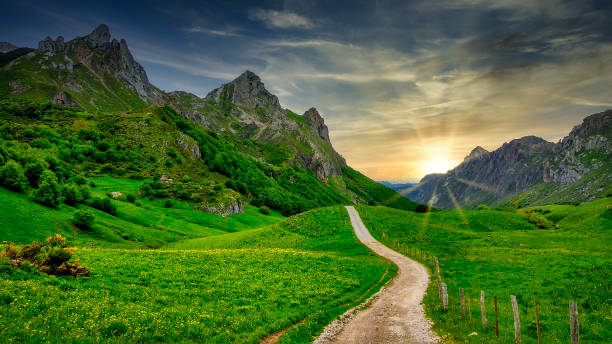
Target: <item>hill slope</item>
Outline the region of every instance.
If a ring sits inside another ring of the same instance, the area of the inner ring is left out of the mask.
[[[87,153],[79,151],[72,158],[65,155],[59,159],[71,165],[81,165],[75,176],[103,175],[153,177],[166,176],[174,181],[167,196],[186,200],[194,198],[202,210],[225,214],[241,212],[244,203],[269,206],[289,215],[316,207],[348,203],[374,203],[412,209],[417,205],[409,201],[396,201],[387,191],[370,193],[380,188],[375,182],[360,174],[346,173],[346,161],[333,149],[323,117],[313,108],[300,115],[281,107],[278,98],[267,91],[258,76],[248,71],[211,92],[204,99],[184,92],[162,92],[150,83],[144,69],[134,60],[125,40],[112,39],[107,25],[99,25],[91,34],[65,42],[61,36],[54,40],[48,37],[40,42],[38,49],[14,58],[0,70],[0,96],[7,130],[11,134],[6,138],[29,144],[33,143],[33,137],[23,134],[22,130],[39,126],[47,126],[53,129],[44,147],[33,147],[51,152],[77,145],[88,146]],[[81,130],[96,130],[97,136],[73,138]],[[19,156],[15,160],[24,167],[31,161]],[[183,176],[187,176],[190,182],[183,182]],[[62,184],[68,178],[60,178]],[[110,147],[112,154],[105,152]]]

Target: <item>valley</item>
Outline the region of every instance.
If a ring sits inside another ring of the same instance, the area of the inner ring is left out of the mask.
[[[45,37],[34,50],[2,42],[0,56],[0,342],[9,343],[512,343],[515,337],[509,295],[517,297],[523,343],[537,343],[540,329],[545,343],[569,343],[568,301],[578,303],[581,343],[605,343],[612,338],[611,302],[612,260],[612,110],[592,113],[555,144],[533,135],[515,139],[490,152],[478,145],[459,165],[445,173],[428,174],[417,183],[376,182],[349,164],[331,142],[371,133],[346,129],[360,121],[351,119],[339,136],[331,135],[322,112],[309,103],[302,114],[284,107],[271,89],[287,96],[281,85],[267,85],[251,69],[227,79],[202,96],[182,90],[166,91],[154,85],[124,39],[112,38],[109,27],[103,23],[89,33],[69,39]],[[450,289],[450,310],[442,306],[434,258],[438,258],[442,281]],[[479,294],[485,290],[488,327],[480,326]],[[495,295],[499,300],[499,335],[491,327]],[[465,292],[469,310],[460,315],[460,291]],[[539,304],[539,320],[535,318],[534,300]],[[416,147],[388,147],[408,152]],[[308,45],[330,45],[316,40]],[[223,37],[242,37],[226,32]]]

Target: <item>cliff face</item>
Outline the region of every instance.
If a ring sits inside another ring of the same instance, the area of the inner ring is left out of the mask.
[[[555,144],[534,136],[529,136],[506,143],[493,152],[488,152],[480,147],[475,148],[459,165],[445,174],[429,175],[423,178],[415,188],[405,195],[416,202],[430,202],[433,206],[442,208],[465,207],[473,207],[481,203],[496,204],[503,200],[518,195],[534,203],[581,180],[586,175],[607,166],[611,162],[612,111],[607,111],[586,117],[582,124],[575,127],[567,137]],[[600,190],[611,180],[609,170],[607,175],[592,182],[601,184]],[[577,200],[587,197],[586,193],[598,188],[597,184],[584,188],[584,195],[574,195]],[[535,190],[537,185],[546,185],[546,191]]]

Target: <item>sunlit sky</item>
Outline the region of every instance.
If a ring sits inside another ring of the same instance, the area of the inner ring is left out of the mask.
[[[584,116],[612,107],[612,1],[509,0],[387,1],[152,1],[145,3],[126,1],[0,1],[3,14],[0,39],[17,45],[34,47],[47,35],[69,39],[88,33],[100,23],[108,24],[114,37],[126,39],[136,59],[145,67],[152,83],[165,90],[186,90],[202,96],[248,69],[260,75],[269,90],[278,95],[283,106],[300,113],[313,106],[319,109],[329,127],[333,144],[351,166],[378,180],[415,181],[427,173],[443,172],[457,164],[477,145],[491,150],[514,138],[535,134],[553,142],[567,134]]]

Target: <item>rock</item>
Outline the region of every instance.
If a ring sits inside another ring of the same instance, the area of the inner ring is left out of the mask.
[[[17,259],[10,259],[10,263],[13,268],[18,268],[20,267],[22,263],[20,259],[16,258]]]
[[[255,108],[267,108],[273,111],[282,111],[278,98],[267,90],[259,77],[254,73],[247,70],[232,81],[210,92],[205,98],[205,100],[212,99],[219,105],[223,99],[228,100],[235,104]]]
[[[69,95],[62,91],[58,91],[54,96],[52,100],[53,103],[57,105],[73,106],[77,106],[77,102],[69,97]]]
[[[198,143],[192,138],[182,133],[179,133],[177,140],[177,144],[182,148],[190,152],[190,156],[192,160],[198,159],[202,156],[201,155]]]
[[[63,36],[58,36],[56,40],[51,39],[48,35],[44,40],[40,41],[38,45],[38,50],[48,56],[63,55],[65,52],[65,45]]]
[[[120,192],[111,192],[111,196],[113,199],[117,199],[122,197],[124,195]]]
[[[227,204],[215,205],[217,206],[203,205],[201,206],[201,210],[222,216],[227,216],[235,214],[244,213],[244,206],[241,200],[236,200],[232,202]]]
[[[173,179],[171,178],[166,177],[168,176],[162,175],[160,178],[160,182],[165,183],[172,183],[173,181]]]
[[[319,113],[316,108],[313,107],[306,111],[303,115],[307,122],[317,133],[319,137],[328,142],[330,142],[328,131],[328,127],[324,124],[324,120]]]
[[[109,43],[110,39],[110,30],[106,24],[101,24],[95,29],[87,36],[87,44],[90,48],[94,49],[104,47],[106,43]]]

